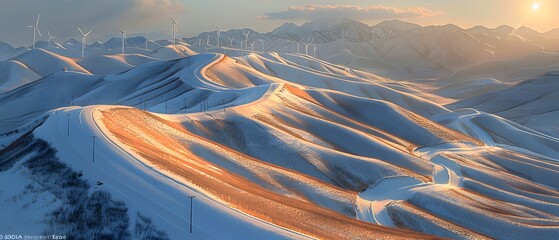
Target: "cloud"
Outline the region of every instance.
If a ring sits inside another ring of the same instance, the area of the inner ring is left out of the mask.
[[[360,20],[371,20],[390,19],[411,18],[435,16],[445,14],[440,11],[434,11],[423,7],[419,7],[404,9],[400,9],[392,7],[380,6],[381,5],[363,7],[354,5],[330,5],[306,4],[304,5],[290,7],[286,10],[266,13],[258,19],[267,20],[292,20],[296,19],[311,20],[323,18],[340,17],[345,17]]]
[[[133,4],[131,9],[129,18],[137,24],[148,24],[153,21],[151,20],[164,18],[164,19],[168,20],[167,15],[179,14],[183,13],[187,10],[182,3],[177,0],[132,0],[136,3]],[[140,18],[133,16],[141,16]]]

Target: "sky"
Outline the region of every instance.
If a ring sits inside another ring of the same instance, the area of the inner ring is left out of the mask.
[[[291,22],[298,24],[324,17],[348,17],[372,25],[376,24],[384,20],[398,19],[423,25],[445,25],[451,23],[466,29],[480,24],[491,28],[503,25],[515,27],[526,26],[541,32],[545,32],[559,27],[558,0],[470,0],[466,1],[432,0],[324,0],[316,1],[298,0],[0,0],[0,40],[16,46],[30,46],[32,42],[32,29],[26,26],[34,24],[38,14],[41,16],[39,27],[44,35],[37,40],[46,40],[47,30],[59,41],[71,38],[79,39],[78,25],[86,31],[93,31],[89,39],[103,41],[112,36],[118,36],[118,29],[128,27],[130,33],[156,32],[171,33],[170,15],[178,21],[177,29],[180,37],[189,37],[205,31],[213,31],[216,25],[225,30],[235,28],[249,28],[261,32],[269,32],[284,23]],[[539,3],[540,8],[535,11],[532,7],[535,2]]]

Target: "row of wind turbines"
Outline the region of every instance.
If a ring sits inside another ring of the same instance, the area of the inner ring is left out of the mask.
[[[297,53],[300,54],[300,44],[305,45],[305,54],[309,55],[308,46],[313,45],[313,54],[315,58],[317,48],[314,41],[306,42],[298,42],[288,37],[290,43],[291,43],[292,53],[296,53],[294,47],[297,43]],[[38,14],[35,24],[28,27],[33,29],[33,43],[32,48],[36,50],[36,35],[42,36],[39,26],[41,14]],[[81,57],[85,57],[85,50],[87,41],[87,37],[93,32],[91,30],[86,32],[78,26],[77,28],[82,37],[81,46]],[[122,34],[122,48],[121,53],[125,55],[126,41],[128,27],[124,27],[123,29],[115,29]],[[242,33],[246,40],[240,42],[240,49],[236,50],[249,50],[249,40],[250,30],[245,33]],[[176,39],[177,21],[170,16],[172,27],[172,42],[173,46],[176,46]],[[223,32],[218,26],[214,25],[217,31],[217,45],[213,46],[214,47],[226,49],[221,44],[221,32]],[[250,43],[250,51],[254,53],[254,45],[256,41],[260,41],[262,45],[262,52],[265,52],[265,40],[261,39],[258,39]],[[51,42],[54,38],[51,34],[49,30],[47,30],[48,38],[48,46],[51,47]],[[230,47],[235,48],[233,44],[235,37],[226,36],[230,42]],[[208,35],[206,42],[206,46],[212,46]],[[148,50],[148,37],[146,32],[146,44],[145,49]],[[200,38],[197,45],[201,46],[201,40]],[[342,40],[344,35],[342,32]]]
[[[265,52],[265,40],[261,39],[257,39],[251,43],[247,40],[249,39],[250,31],[246,31],[248,32],[242,33],[246,40],[240,40],[240,48],[236,49],[234,45],[235,36],[232,37],[226,36],[230,43],[230,47],[237,50],[248,50],[250,45],[250,51],[254,53],[254,45],[257,41],[261,43],[262,48],[262,52]],[[287,35],[288,40],[291,44],[292,47],[290,52],[295,53],[295,49],[294,47],[297,43],[297,54],[301,54],[300,46],[301,44],[305,46],[305,54],[309,56],[309,46],[313,45],[312,46],[313,56],[316,57],[316,52],[317,48],[314,40],[308,42],[302,41],[301,42],[294,40]],[[225,46],[221,46],[221,32],[223,32],[218,26],[214,25],[216,29],[217,39],[217,45],[210,45],[210,38],[208,34],[206,41],[206,46],[210,46],[218,48],[222,48]],[[198,39],[198,46],[202,46],[201,39]],[[343,32],[342,34],[342,40],[343,38]]]
[[[39,27],[40,19],[40,13],[35,21],[35,25],[31,25],[26,27],[33,28],[33,42],[32,49],[36,49],[36,35],[42,36],[42,34]],[[92,32],[91,30],[87,32],[83,31],[79,26],[77,28],[81,35],[82,35],[81,50],[81,57],[85,57],[85,50],[88,34],[89,36]],[[123,29],[117,29],[122,35],[122,54],[125,54],[125,49],[126,35],[128,28],[126,27]],[[50,48],[51,44],[51,40],[55,39],[51,34],[49,30],[47,30],[48,38],[48,45]],[[174,40],[175,34],[176,22],[173,18],[173,38]],[[147,35],[146,33],[146,51],[148,47]],[[173,40],[173,45],[175,45],[175,41]]]

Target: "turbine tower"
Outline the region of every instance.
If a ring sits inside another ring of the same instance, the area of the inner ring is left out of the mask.
[[[289,36],[285,36],[289,39],[288,40],[291,44],[292,55],[293,53],[294,55],[294,47],[295,41],[291,38]]]
[[[232,38],[228,36],[225,36],[230,40],[230,44],[231,48],[234,48],[233,43],[233,42],[235,38],[234,35]]]
[[[47,30],[48,38],[48,46],[51,47],[51,39],[55,39],[56,38],[52,37],[49,30]]]
[[[90,31],[86,33],[84,33],[80,27],[77,27],[79,31],[82,35],[82,47],[81,56],[83,59],[85,50],[86,43],[86,40],[87,36],[92,32]]]
[[[29,28],[33,28],[33,49],[37,48],[36,47],[36,32],[37,34],[38,32],[39,36],[43,36],[42,35],[39,29],[40,13],[37,18],[36,22],[34,26],[28,26]]]
[[[245,33],[242,34],[245,36],[245,48],[248,49],[248,40],[250,32],[251,31],[248,31]]]
[[[124,30],[118,30],[122,35],[122,53],[124,56],[125,52],[125,47],[126,35],[128,28],[129,27],[125,27]]]
[[[262,43],[262,51],[264,54],[265,50],[265,41],[261,39],[256,40],[259,41]]]
[[[173,37],[172,41],[174,47],[176,43],[176,27],[177,21],[170,16],[169,16],[172,22],[172,27]]]
[[[217,30],[217,48],[221,47],[220,46],[220,38],[221,30],[215,25],[214,25]]]
[[[311,44],[313,45],[313,57],[316,58],[316,49],[317,51],[316,43]]]
[[[290,39],[291,40],[287,40],[291,43],[291,46],[292,54],[294,54],[294,46],[295,42],[294,41]]]
[[[251,53],[255,52],[254,51],[254,46],[255,42],[254,41],[250,44],[251,46]]]
[[[313,42],[312,40],[311,42],[308,43],[302,42],[304,46],[305,44],[305,55],[308,55],[308,46],[314,43]]]

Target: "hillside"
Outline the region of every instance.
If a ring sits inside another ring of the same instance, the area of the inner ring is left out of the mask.
[[[551,239],[559,237],[558,139],[549,134],[554,103],[552,83],[556,77],[553,72],[533,80],[444,106],[436,102],[443,98],[416,87],[413,83],[394,80],[373,73],[334,64],[306,55],[269,53],[232,57],[220,54],[197,54],[181,48],[162,48],[189,55],[166,61],[134,54],[94,57],[78,60],[60,57],[45,50],[34,50],[18,59],[25,63],[34,54],[53,62],[53,66],[75,66],[82,71],[58,71],[0,94],[0,112],[9,113],[0,117],[0,178],[11,183],[10,189],[3,187],[0,208],[16,220],[0,223],[0,229],[21,229],[9,224],[22,223],[36,233],[55,231],[75,234],[80,218],[65,217],[75,210],[87,216],[89,208],[101,209],[97,219],[114,223],[101,228],[98,222],[92,222],[89,234],[117,238],[141,238],[152,233],[163,239],[175,239],[189,236],[189,196],[194,196],[193,237],[199,239],[248,238],[277,239],[293,238],[348,239],[402,238],[429,239],[437,237],[459,239],[505,238],[510,239]],[[50,69],[29,63],[30,69],[45,73]],[[400,34],[410,33],[417,27],[403,27]],[[31,221],[31,213],[42,217]],[[72,197],[71,192],[79,192],[80,198]]]

